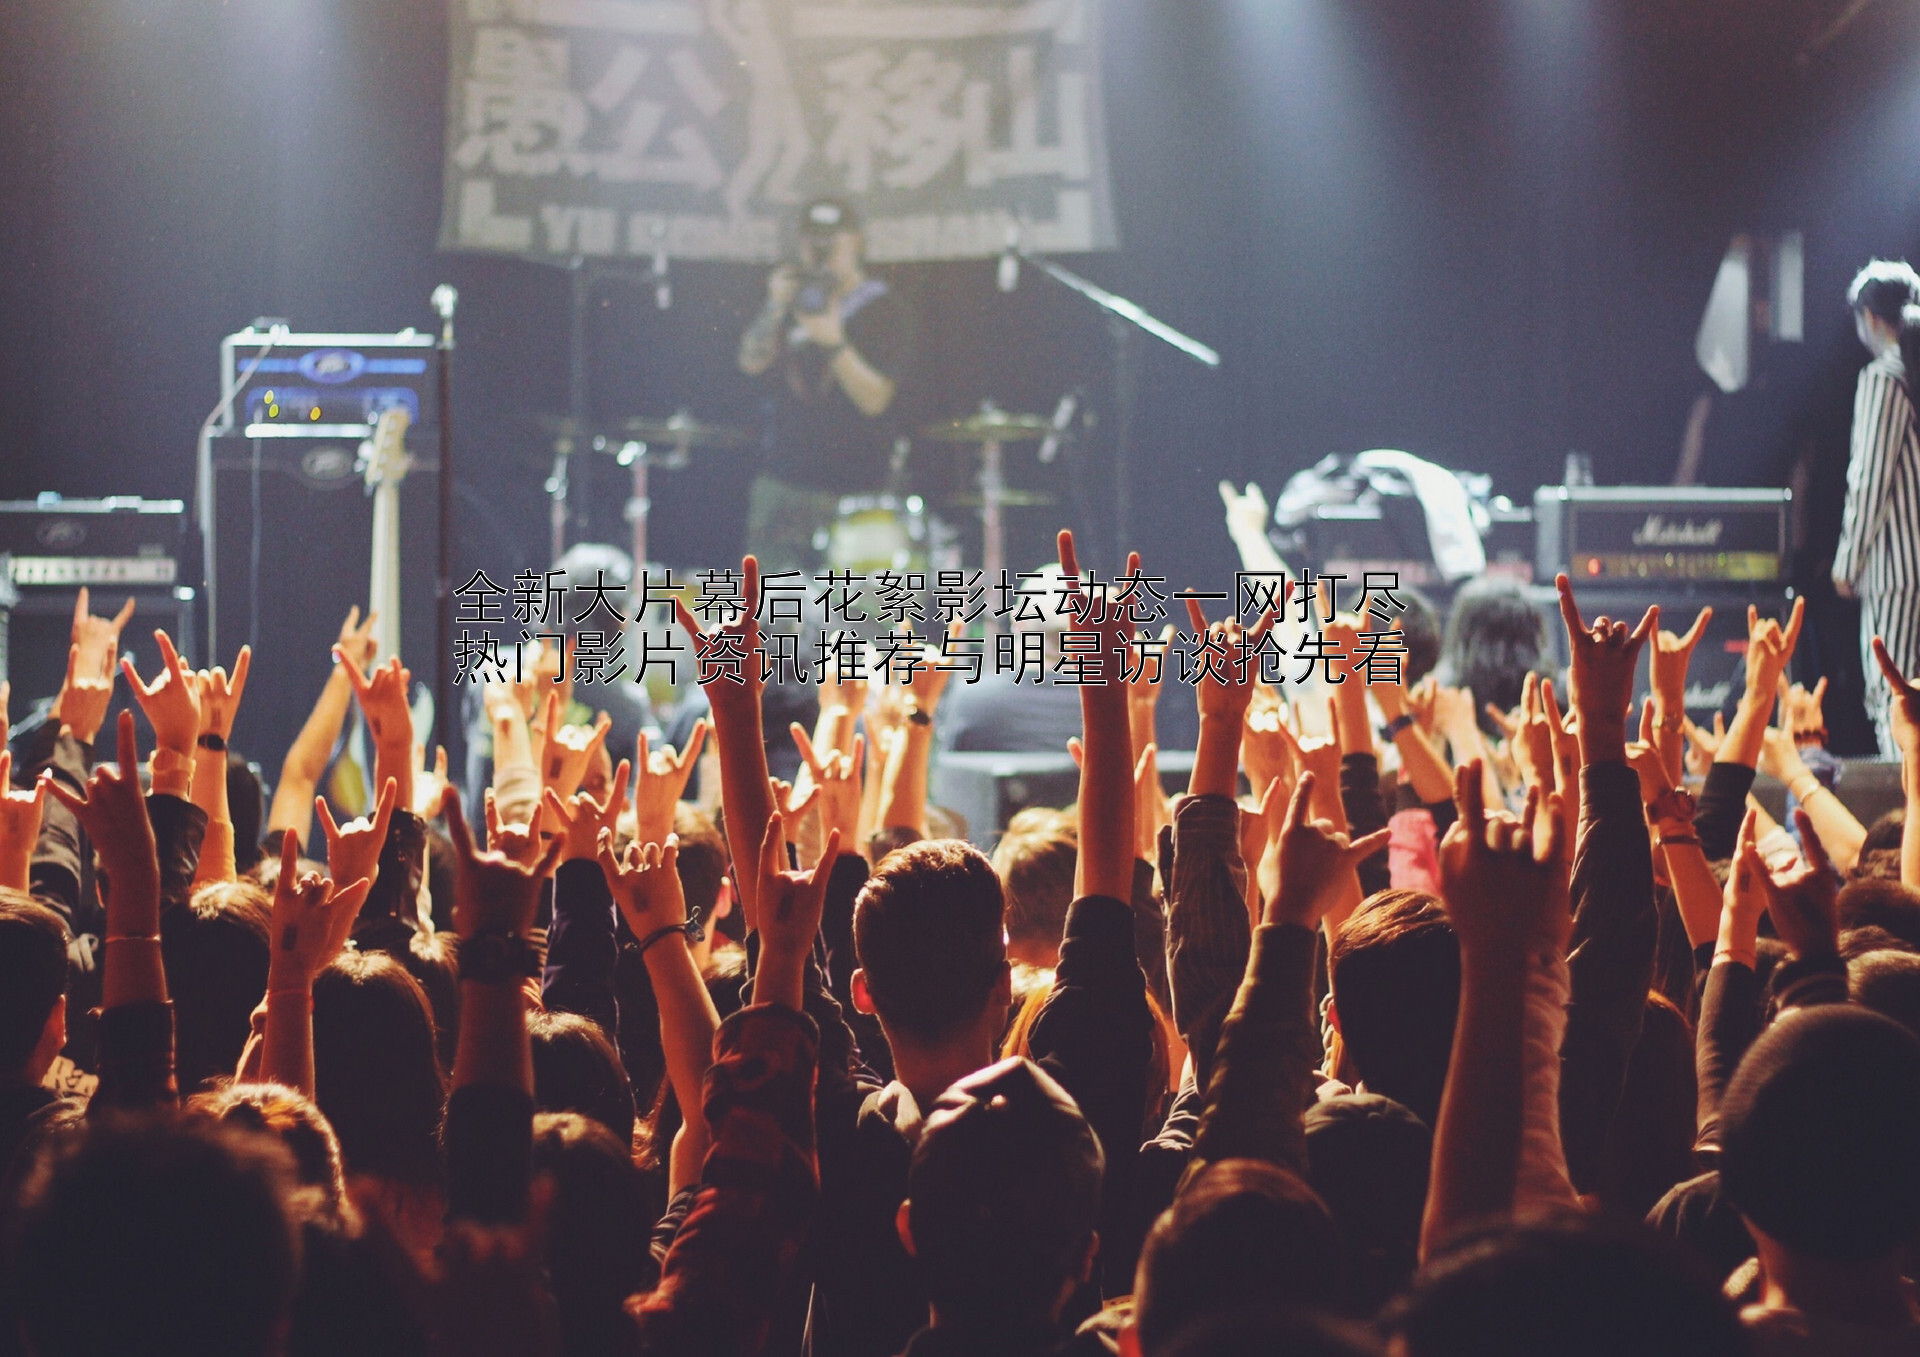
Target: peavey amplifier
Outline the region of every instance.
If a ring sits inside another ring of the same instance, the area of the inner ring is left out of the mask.
[[[1621,585],[1655,582],[1755,584],[1782,581],[1787,575],[1789,489],[1545,486],[1536,491],[1534,510],[1537,576],[1544,583],[1564,569],[1575,582]]]

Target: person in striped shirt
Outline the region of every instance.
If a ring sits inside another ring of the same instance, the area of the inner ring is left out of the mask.
[[[1873,636],[1880,635],[1903,673],[1920,672],[1920,447],[1909,376],[1920,362],[1920,277],[1906,262],[1875,259],[1858,272],[1847,292],[1859,337],[1874,359],[1860,371],[1856,392],[1843,526],[1831,573],[1837,592],[1862,601],[1862,660],[1868,676],[1876,672],[1870,649]],[[1866,683],[1866,702],[1883,758],[1899,758],[1890,731],[1887,688],[1874,682]]]

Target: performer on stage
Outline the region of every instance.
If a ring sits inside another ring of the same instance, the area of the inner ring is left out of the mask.
[[[908,384],[916,346],[913,317],[884,281],[867,276],[863,266],[863,237],[853,209],[838,200],[818,200],[800,214],[798,259],[780,264],[769,275],[766,304],[742,336],[737,358],[741,371],[770,381],[766,458],[750,492],[747,549],[759,557],[764,571],[812,570],[821,562],[814,536],[831,523],[841,495],[881,492],[888,484],[902,384]]]
[[[1858,375],[1843,526],[1831,573],[1836,590],[1844,597],[1858,597],[1862,606],[1862,647],[1867,705],[1883,758],[1899,758],[1890,730],[1887,687],[1873,680],[1878,671],[1869,647],[1873,635],[1882,636],[1902,673],[1920,672],[1920,443],[1910,382],[1920,367],[1920,278],[1905,262],[1873,260],[1855,276],[1848,293],[1860,341],[1875,357]]]

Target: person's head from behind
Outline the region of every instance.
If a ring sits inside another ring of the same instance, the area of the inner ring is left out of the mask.
[[[60,916],[22,891],[0,887],[0,1088],[30,1088],[39,1085],[67,1038],[68,931]]]
[[[214,1122],[166,1117],[90,1121],[85,1131],[55,1139],[27,1183],[13,1234],[12,1267],[22,1332],[37,1357],[115,1357],[136,1353],[186,1353],[260,1357],[282,1350],[300,1267],[300,1240],[288,1197],[294,1174],[285,1148],[272,1138]]]
[[[1526,675],[1530,672],[1548,673],[1551,667],[1545,618],[1516,583],[1501,579],[1481,579],[1464,587],[1453,602],[1443,654],[1445,683],[1471,689],[1477,701],[1507,712],[1520,704]],[[1493,733],[1483,705],[1478,715],[1484,730]]]
[[[263,858],[262,829],[266,811],[264,787],[257,769],[238,751],[229,748],[226,769],[226,783],[236,868],[240,875],[247,876]]]
[[[346,1194],[344,1163],[335,1131],[315,1103],[296,1090],[278,1083],[236,1083],[195,1095],[187,1104],[189,1111],[238,1128],[275,1137],[289,1150],[296,1175],[298,1215],[303,1219],[343,1227],[352,1215]]]
[[[1431,602],[1418,590],[1403,588],[1394,592],[1405,607],[1397,616],[1397,625],[1402,634],[1406,648],[1402,668],[1402,683],[1410,687],[1435,669],[1440,660],[1443,647],[1442,621]],[[1375,619],[1368,626],[1383,625]]]
[[[1920,956],[1910,951],[1883,948],[1867,952],[1848,961],[1848,982],[1850,998],[1860,1006],[1893,1020],[1920,1038]]]
[[[1565,1219],[1490,1232],[1464,1240],[1429,1263],[1409,1290],[1381,1318],[1394,1351],[1407,1357],[1448,1357],[1465,1352],[1494,1357],[1534,1357],[1538,1354],[1644,1354],[1680,1357],[1730,1357],[1747,1352],[1746,1338],[1734,1310],[1711,1279],[1697,1272],[1678,1251],[1638,1224],[1608,1222],[1595,1217],[1570,1216]]]
[[[1896,850],[1900,848],[1904,833],[1904,808],[1896,807],[1878,816],[1868,828],[1860,849],[1862,853],[1889,849]]]
[[[1892,1019],[1848,1003],[1790,1011],[1754,1041],[1730,1081],[1721,1106],[1721,1189],[1753,1232],[1769,1278],[1789,1277],[1796,1264],[1832,1264],[1854,1269],[1895,1259],[1920,1229],[1920,1040]]]
[[[716,934],[734,942],[744,942],[744,927],[733,905],[726,844],[711,816],[684,801],[676,808],[673,831],[680,842],[676,862],[689,918],[700,918],[711,940]]]
[[[1077,829],[1072,818],[1062,811],[1029,808],[1016,815],[994,849],[991,861],[1003,884],[1008,952],[1017,962],[1047,969],[1055,965],[1073,889],[1077,860]]]
[[[446,1083],[436,1052],[432,1013],[425,991],[400,963],[381,953],[342,952],[315,979],[313,1016],[315,1099],[337,1132],[349,1173],[374,1176],[417,1187],[433,1187],[439,1180],[438,1130]]]
[[[1309,1183],[1329,1211],[1345,1245],[1350,1291],[1356,1313],[1371,1313],[1405,1286],[1417,1267],[1420,1230],[1428,1188],[1432,1145],[1432,1130],[1404,1106],[1378,1094],[1348,1094],[1317,1101],[1304,1116]]]
[[[981,1047],[989,1050],[1003,1026],[1011,995],[1004,937],[1004,899],[999,879],[985,855],[964,842],[927,840],[894,852],[879,865],[856,899],[854,941],[859,968],[851,976],[855,1007],[878,1016],[891,1044],[919,1051]]]
[[[1139,1352],[1154,1353],[1191,1322],[1256,1298],[1264,1302],[1333,1308],[1345,1304],[1347,1282],[1340,1236],[1326,1206],[1302,1178],[1273,1164],[1249,1159],[1231,1159],[1209,1164],[1188,1182],[1151,1228],[1141,1252],[1134,1285],[1134,1342]]]
[[[623,1144],[631,1144],[637,1111],[631,1082],[610,1039],[597,1023],[583,1016],[564,1012],[535,1012],[526,1017],[531,1042],[536,1106],[544,1113],[574,1112],[592,1118],[608,1129]]]
[[[271,896],[252,880],[207,883],[194,892],[187,909],[163,931],[162,951],[175,1012],[177,1078],[182,1089],[193,1089],[209,1078],[231,1077],[249,1037],[253,1010],[265,992],[270,954]]]
[[[1909,944],[1920,945],[1920,892],[1896,879],[1880,877],[1864,877],[1850,882],[1841,889],[1837,903],[1838,921],[1842,929],[1876,926]]]
[[[1907,307],[1920,302],[1920,277],[1907,262],[1875,258],[1863,267],[1848,285],[1847,300],[1855,318],[1857,337],[1876,357],[1898,346],[1904,327],[1904,314]]]
[[[1449,1063],[1459,997],[1460,973],[1458,941],[1437,896],[1417,891],[1387,890],[1367,898],[1343,926],[1332,947],[1329,962],[1335,1020],[1349,1059],[1370,1092],[1380,1093],[1404,1105],[1430,1126],[1435,1124]]]
[[[647,1287],[651,1272],[648,1193],[627,1147],[597,1120],[571,1112],[536,1114],[533,1130],[533,1169],[552,1187],[543,1218],[545,1258],[561,1313],[563,1329],[572,1330],[599,1319],[622,1319],[621,1304],[630,1295]],[[574,1350],[576,1334],[570,1333],[567,1347]]]
[[[1382,1350],[1371,1334],[1360,1326],[1305,1309],[1286,1309],[1241,1297],[1242,1307],[1210,1315],[1186,1326],[1160,1347],[1140,1349],[1140,1357],[1275,1357],[1381,1357]]]
[[[1067,1092],[1032,1062],[1009,1058],[954,1083],[936,1102],[912,1154],[906,1199],[899,1208],[896,1226],[928,1293],[935,1325],[1014,1328],[1053,1322],[1074,1290],[1092,1274],[1104,1162],[1097,1136]]]

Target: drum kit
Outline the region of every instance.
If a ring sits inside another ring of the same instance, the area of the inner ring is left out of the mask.
[[[603,428],[562,416],[534,416],[534,422],[547,436],[554,461],[544,487],[550,501],[551,553],[556,560],[566,551],[571,458],[577,453],[603,454],[631,473],[631,490],[622,515],[630,527],[632,557],[639,571],[649,561],[647,527],[651,509],[650,470],[678,471],[689,465],[693,452],[738,449],[753,443],[753,434],[738,427],[702,421],[683,408],[666,417],[637,416]],[[921,439],[979,450],[975,493],[954,499],[957,508],[977,510],[982,530],[982,570],[989,581],[1007,569],[1005,509],[1052,505],[1053,495],[1009,487],[1005,477],[1006,448],[1027,442],[1042,447],[1042,460],[1050,460],[1047,449],[1058,444],[1062,421],[1057,417],[1009,413],[985,401],[976,413],[923,428]],[[830,569],[870,574],[883,570],[926,571],[937,530],[931,526],[924,501],[917,495],[874,493],[841,497],[834,520],[815,541]]]

